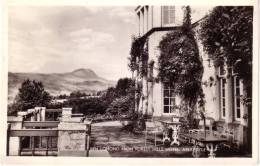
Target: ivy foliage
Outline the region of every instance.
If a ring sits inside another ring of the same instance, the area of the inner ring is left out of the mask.
[[[202,59],[200,58],[199,53],[198,47],[195,39],[191,24],[190,8],[188,5],[185,9],[185,14],[183,24],[179,29],[172,31],[165,35],[159,44],[160,54],[158,61],[159,63],[159,71],[158,75],[159,79],[163,82],[168,82],[174,89],[176,93],[180,95],[189,106],[193,108],[197,102],[200,98],[199,102],[200,106],[204,106],[204,95],[202,89],[202,83],[201,83],[203,71]]]
[[[130,53],[129,62],[128,66],[129,68],[132,72],[136,70],[139,71],[142,76],[146,76],[148,71],[148,48],[147,39],[144,37],[137,37],[133,36],[132,39],[132,43]]]
[[[225,61],[228,66],[234,66],[235,72],[239,73],[240,77],[251,81],[252,71],[252,38],[253,24],[252,26],[253,18],[253,6],[219,6],[214,8],[201,24],[200,35],[201,40],[205,50],[213,61],[216,66],[223,65]]]

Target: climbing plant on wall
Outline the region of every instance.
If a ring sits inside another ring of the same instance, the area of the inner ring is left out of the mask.
[[[137,37],[133,36],[132,39],[132,43],[130,52],[129,63],[128,65],[130,69],[132,72],[136,70],[138,70],[142,76],[146,76],[147,75],[148,67],[148,46],[147,39],[144,37]]]
[[[197,102],[199,102],[199,104],[202,108],[204,105],[204,95],[202,89],[202,79],[203,69],[202,60],[199,54],[198,46],[194,37],[194,33],[192,29],[191,23],[190,8],[188,5],[185,9],[183,24],[179,29],[170,32],[164,36],[159,44],[160,54],[158,61],[159,65],[159,71],[158,75],[159,79],[163,82],[167,82],[171,84],[177,94],[181,96],[187,106],[188,104],[189,110],[194,110]]]
[[[206,18],[202,21],[200,31],[200,38],[204,47],[205,51],[209,54],[209,56],[214,62],[215,66],[221,66],[225,60],[228,66],[233,66],[236,73],[238,73],[240,77],[250,81],[252,80],[252,55],[253,21],[253,6],[219,6],[214,8]]]

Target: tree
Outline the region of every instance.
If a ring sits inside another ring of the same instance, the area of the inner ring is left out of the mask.
[[[118,80],[116,87],[117,94],[120,96],[124,96],[128,94],[131,87],[134,86],[134,81],[132,79],[126,78],[122,78]]]
[[[103,100],[106,101],[110,101],[109,105],[108,103],[107,106],[107,112],[119,114],[122,113],[131,113],[134,111],[134,107],[135,87],[134,80],[133,80],[129,78],[122,78],[120,79],[119,79],[115,88],[112,88],[108,89],[106,95],[105,95]]]
[[[213,61],[216,66],[220,66],[226,63],[230,67],[234,67],[235,72],[240,74],[238,75],[251,83],[252,77],[252,59],[253,25],[253,7],[249,6],[217,6],[213,10],[205,19],[201,24],[200,35],[201,40],[205,50]]]
[[[86,94],[87,93],[78,91],[74,91],[72,92],[71,92],[69,97],[72,98],[78,98],[86,96]]]
[[[134,110],[134,106],[133,108],[134,102],[134,101],[131,95],[126,95],[128,96],[123,96],[119,97],[114,100],[113,101],[109,106],[106,111],[111,113],[112,114],[118,114],[116,115],[124,114],[128,114],[133,112]]]
[[[46,91],[45,90],[43,84],[34,80],[32,81],[28,79],[22,83],[17,96],[16,99],[17,108],[20,110],[25,110],[36,107],[36,106],[40,106],[42,107],[47,106],[51,99],[51,98],[50,94]]]

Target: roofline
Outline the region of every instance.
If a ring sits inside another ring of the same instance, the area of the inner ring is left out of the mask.
[[[169,27],[155,27],[151,29],[143,35],[140,37],[147,37],[151,35],[152,33],[160,31],[167,31],[180,29],[182,26],[173,26]],[[194,27],[198,26],[199,22],[200,22],[207,18],[209,16],[204,16],[204,17],[200,19],[192,24],[192,28],[196,28]]]
[[[181,28],[181,26],[173,26],[169,27],[155,27],[151,29],[143,35],[140,37],[144,37],[145,38],[151,35],[152,33],[160,31],[166,31],[175,30]]]
[[[135,9],[136,12],[141,6],[142,5],[138,5]]]

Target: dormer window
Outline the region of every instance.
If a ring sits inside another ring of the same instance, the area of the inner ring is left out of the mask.
[[[167,25],[174,24],[175,22],[175,6],[164,6],[162,7],[163,13],[162,12],[163,16],[163,25]]]

